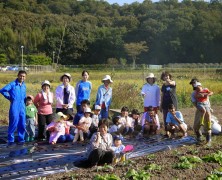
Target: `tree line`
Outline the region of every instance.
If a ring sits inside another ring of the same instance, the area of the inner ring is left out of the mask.
[[[52,63],[67,64],[123,64],[130,63],[153,64],[182,63],[216,63],[221,62],[222,52],[222,0],[212,0],[211,2],[184,0],[181,3],[176,0],[162,0],[158,2],[154,2],[146,0],[142,3],[125,4],[121,6],[114,4],[111,5],[105,1],[87,0],[80,1],[76,0],[0,0],[0,64],[20,64],[21,58],[21,46],[23,46],[24,62],[29,65],[36,64],[48,64]]]

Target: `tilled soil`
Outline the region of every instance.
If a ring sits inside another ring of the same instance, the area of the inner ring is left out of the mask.
[[[82,180],[87,179],[94,179],[98,175],[104,176],[107,174],[114,174],[121,179],[126,179],[126,173],[130,170],[134,169],[138,172],[143,170],[151,175],[151,179],[186,179],[205,179],[209,175],[216,169],[220,169],[220,165],[218,163],[206,162],[198,163],[191,169],[177,169],[173,166],[178,163],[180,157],[184,156],[188,157],[195,156],[202,158],[207,155],[214,153],[222,149],[222,136],[220,135],[213,136],[212,146],[210,147],[206,146],[204,141],[201,145],[184,146],[179,148],[161,152],[158,152],[152,155],[145,156],[129,160],[124,164],[118,164],[114,166],[113,170],[109,169],[109,171],[107,172],[102,171],[97,168],[81,169],[72,172],[64,173],[48,176],[47,179],[78,179]],[[194,116],[195,108],[187,108],[181,110],[186,121],[189,126],[188,134],[193,135],[192,127]],[[221,112],[221,107],[214,107],[214,114],[218,119],[221,125],[222,120],[219,119]],[[146,166],[150,164],[156,164],[161,170],[144,170],[145,165]]]

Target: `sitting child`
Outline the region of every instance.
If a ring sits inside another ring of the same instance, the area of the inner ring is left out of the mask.
[[[113,123],[113,125],[109,128],[109,132],[114,138],[116,135],[120,135],[121,133],[121,126],[120,117],[119,116],[113,117],[112,121]]]
[[[94,113],[93,113],[92,117],[92,121],[91,125],[89,129],[90,129],[90,134],[92,134],[96,132],[97,132],[98,128],[99,118],[101,107],[99,105],[95,105]]]
[[[134,130],[138,132],[141,130],[141,117],[139,111],[137,109],[133,109],[131,112],[131,116],[133,120],[134,124]]]
[[[63,112],[66,117],[65,126],[65,135],[62,135],[58,138],[57,143],[72,142],[74,138],[75,137],[71,134],[70,133],[70,127],[77,127],[70,122],[71,121],[73,121],[73,116],[74,118],[73,112],[69,109],[64,109]]]
[[[167,131],[166,134],[167,132],[168,137],[173,136],[176,131],[182,132],[183,133],[183,137],[186,137],[187,135],[187,126],[184,121],[182,114],[180,111],[176,111],[174,105],[172,104],[171,103],[168,107],[168,111],[166,119],[167,129],[166,127]]]
[[[134,130],[134,123],[132,118],[130,117],[129,116],[129,111],[128,107],[124,107],[126,106],[122,107],[121,112],[120,121],[123,127],[123,133],[121,134],[126,135],[132,135],[132,134]]]
[[[89,108],[85,108],[84,112],[84,116],[80,119],[78,125],[76,126],[75,135],[73,142],[73,143],[77,142],[77,141],[80,135],[80,141],[82,141],[83,143],[84,139],[83,133],[87,133],[88,136],[89,132],[89,127],[90,127],[92,122],[92,118],[90,117],[91,113],[91,109]]]
[[[143,114],[141,121],[142,128],[142,132],[140,133],[144,134],[147,133],[149,135],[157,134],[157,132],[160,128],[160,125],[158,116],[155,112],[154,108],[151,106],[150,105],[147,109],[148,111]]]
[[[125,160],[125,156],[124,151],[125,147],[122,143],[122,137],[120,136],[115,136],[114,139],[114,143],[112,147],[110,148],[113,150],[115,155],[114,159],[114,163],[116,163],[120,161],[124,161]]]
[[[61,135],[65,135],[65,133],[66,125],[70,126],[68,127],[72,126],[74,127],[71,122],[66,121],[67,118],[68,117],[61,112],[58,112],[57,115],[56,119],[47,126],[46,130],[50,131],[51,132],[50,135],[49,143],[54,145],[55,144],[56,144],[58,139]]]

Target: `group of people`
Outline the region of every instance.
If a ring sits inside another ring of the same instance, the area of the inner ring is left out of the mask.
[[[109,116],[109,110],[112,99],[112,89],[110,85],[113,81],[109,75],[105,75],[102,80],[102,84],[98,89],[96,97],[96,101],[91,111],[90,104],[90,96],[92,88],[92,84],[88,79],[90,74],[86,71],[82,71],[82,80],[78,81],[75,88],[70,83],[72,79],[71,75],[67,72],[60,77],[61,84],[57,87],[55,92],[56,106],[56,115],[53,114],[52,106],[54,99],[54,95],[50,90],[51,84],[47,79],[41,83],[41,91],[34,97],[31,95],[26,96],[26,88],[25,81],[27,73],[23,70],[18,72],[17,79],[8,84],[0,90],[1,94],[10,101],[8,136],[8,146],[13,146],[15,143],[14,133],[17,127],[18,137],[18,144],[24,144],[25,141],[29,142],[34,140],[35,136],[35,126],[38,126],[38,141],[48,139],[50,144],[55,144],[61,142],[73,142],[74,145],[77,141],[83,142],[86,139],[90,139],[87,154],[88,160],[92,166],[98,164],[111,163],[114,157],[125,152],[125,147],[122,143],[122,139],[126,136],[132,137],[137,132],[141,135],[147,134],[150,135],[157,134],[160,129],[160,124],[157,111],[161,111],[163,114],[164,126],[167,137],[174,137],[176,132],[182,132],[183,137],[187,136],[187,126],[183,118],[182,114],[178,109],[176,91],[176,83],[172,78],[171,74],[167,72],[163,72],[161,76],[163,83],[161,89],[156,83],[156,78],[152,72],[146,78],[146,82],[142,88],[141,93],[144,98],[144,113],[141,114],[137,109],[129,110],[127,106],[122,107],[120,116],[113,117],[111,127],[107,120]],[[197,109],[194,124],[194,129],[197,136],[197,140],[201,141],[202,133],[199,129],[203,124],[207,133],[206,137],[207,143],[211,144],[211,111],[209,97],[214,93],[203,87],[198,79],[194,78],[190,83],[193,87],[193,92],[191,96],[192,101]],[[76,101],[76,114],[73,113],[73,106]],[[70,134],[70,128],[74,128],[74,134]],[[68,121],[73,119],[73,123]]]

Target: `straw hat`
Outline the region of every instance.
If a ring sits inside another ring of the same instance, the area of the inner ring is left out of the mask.
[[[156,78],[153,73],[149,73],[147,77],[146,78],[146,79],[151,78]]]
[[[56,119],[53,121],[58,122],[62,120],[67,119],[67,116],[62,113],[63,112],[59,112],[55,115],[57,115]]]

